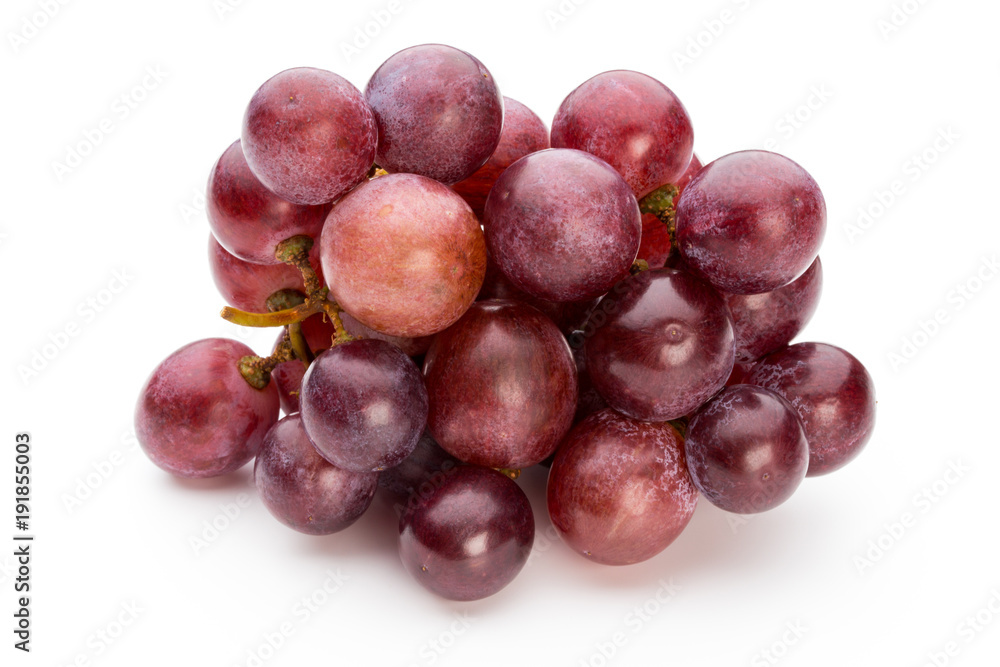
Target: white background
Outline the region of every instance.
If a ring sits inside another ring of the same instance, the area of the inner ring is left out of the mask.
[[[33,437],[32,654],[13,650],[12,546],[0,548],[0,663],[41,665],[253,665],[262,648],[265,665],[671,664],[676,665],[925,665],[934,653],[938,664],[985,666],[1000,656],[1000,547],[997,537],[997,280],[994,274],[1000,235],[992,203],[997,191],[997,2],[910,0],[888,33],[893,0],[645,2],[603,0],[552,2],[401,0],[387,25],[349,59],[342,50],[389,0],[315,1],[52,2],[48,19],[34,0],[7,0],[2,11],[2,205],[0,251],[4,308],[0,534],[7,545],[13,532],[13,435],[26,429]],[[200,197],[213,160],[238,136],[244,106],[257,86],[279,70],[304,64],[337,71],[361,88],[377,65],[401,47],[440,41],[471,51],[491,69],[505,94],[525,102],[549,123],[562,97],[587,78],[606,69],[635,68],[662,80],[682,98],[694,121],[697,153],[705,160],[769,142],[808,169],[824,189],[830,216],[823,256],[826,285],[819,312],[800,340],[835,342],[859,356],[874,376],[879,398],[877,431],[863,455],[842,472],[806,482],[788,504],[742,523],[703,502],[686,532],[659,557],[624,569],[592,565],[553,540],[543,504],[544,473],[527,472],[520,481],[536,508],[536,553],[525,571],[503,592],[480,603],[454,604],[435,598],[412,581],[399,564],[391,514],[378,503],[358,524],[335,536],[311,539],[272,520],[249,486],[249,466],[230,479],[197,483],[175,480],[153,466],[132,443],[132,413],[139,387],[160,359],[190,340],[219,335],[237,337],[266,353],[275,335],[236,329],[222,321],[206,261],[207,226]],[[55,168],[106,120],[100,141],[66,174]],[[191,545],[211,521],[228,526],[199,551]],[[919,345],[903,363],[891,363],[905,339]],[[344,579],[336,593],[321,592],[330,570]],[[866,229],[857,226],[860,208],[874,211]],[[292,630],[273,651],[266,636]],[[235,519],[223,513],[240,499],[247,500]],[[323,600],[306,615],[300,599]],[[920,333],[935,313],[943,323]]]

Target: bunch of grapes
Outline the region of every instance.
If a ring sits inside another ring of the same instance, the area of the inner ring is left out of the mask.
[[[234,339],[205,339],[178,349],[156,368],[141,391],[135,415],[139,442],[154,463],[177,476],[206,477],[231,473],[255,458],[254,484],[270,513],[295,530],[321,536],[351,526],[381,492],[399,515],[399,552],[405,568],[425,587],[448,599],[485,598],[506,586],[527,562],[536,524],[527,498],[514,479],[527,466],[548,465],[547,506],[552,524],[569,547],[594,562],[621,565],[647,560],[667,547],[689,523],[699,496],[732,513],[758,513],[785,502],[805,478],[837,470],[856,456],[872,435],[875,412],[874,387],[866,368],[848,352],[826,343],[790,343],[815,312],[823,281],[818,251],[827,225],[824,199],[812,176],[789,158],[759,150],[736,151],[704,166],[693,153],[693,129],[685,108],[668,87],[641,72],[609,71],[591,78],[565,97],[549,129],[528,107],[502,95],[487,67],[464,50],[425,44],[396,53],[378,68],[362,92],[333,72],[303,67],[281,72],[259,87],[245,111],[241,139],[229,146],[212,169],[208,182],[209,261],[230,322],[281,328],[271,355],[262,358]]]

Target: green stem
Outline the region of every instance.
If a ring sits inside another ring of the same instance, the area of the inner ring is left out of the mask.
[[[296,357],[304,363],[306,367],[315,359],[302,331],[302,324],[298,322],[287,326],[287,331],[288,339]]]

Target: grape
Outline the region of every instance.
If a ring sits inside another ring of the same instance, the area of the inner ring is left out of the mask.
[[[477,466],[461,466],[447,472],[439,484],[417,505],[404,511],[399,524],[399,551],[404,567],[420,584],[437,595],[453,600],[476,600],[490,596],[507,586],[524,566],[530,553],[535,531],[534,520],[528,499],[515,482],[496,471]]]
[[[536,308],[549,317],[564,334],[569,334],[581,327],[599,300],[598,298],[581,301],[554,302],[534,297],[519,289],[510,283],[492,260],[487,256],[486,274],[483,285],[477,297],[478,301],[501,299],[520,301]]]
[[[374,330],[362,324],[346,312],[341,312],[341,318],[345,331],[350,335],[362,338],[373,338],[386,341],[397,347],[410,357],[416,357],[424,354],[430,346],[434,336],[423,336],[415,338],[407,338],[388,335]]]
[[[747,384],[750,375],[755,365],[755,361],[742,362],[737,360],[734,365],[733,370],[726,382],[726,387],[738,384]]]
[[[223,298],[229,305],[242,310],[252,312],[268,312],[266,301],[275,292],[286,289],[304,290],[304,283],[301,272],[295,267],[285,264],[273,264],[269,265],[247,262],[232,255],[221,246],[212,234],[209,234],[209,265],[215,284]],[[310,262],[322,281],[322,272],[319,264],[318,247],[310,252]]]
[[[599,297],[626,275],[639,247],[641,224],[638,205],[628,185],[609,164],[587,153],[568,149],[549,149],[531,154],[517,161],[500,176],[486,203],[483,223],[490,255],[513,285],[535,297],[551,301],[579,301]]]
[[[296,358],[279,364],[271,371],[271,378],[278,390],[282,410],[287,416],[300,410],[299,395],[301,388],[301,382],[306,370],[305,364]],[[301,323],[301,329],[307,344],[312,352],[317,353],[331,347],[335,332],[332,322],[321,314],[317,314],[308,318]],[[283,329],[277,339],[272,353],[286,337]]]
[[[618,70],[598,74],[578,87],[564,99],[553,121],[551,139],[553,147],[578,149],[589,152],[606,161],[620,173],[639,199],[660,186],[677,181],[691,162],[694,136],[690,118],[679,100],[670,89],[652,77],[634,71]]]
[[[396,465],[412,452],[427,423],[427,393],[417,366],[398,348],[382,340],[362,339],[341,344],[318,355],[303,377],[300,405],[305,428],[320,454],[339,468],[359,472],[380,470]]]
[[[499,144],[488,161],[473,174],[451,187],[464,198],[479,218],[482,218],[487,196],[502,172],[517,160],[528,154],[549,148],[549,132],[543,121],[526,106],[511,98],[504,97],[504,115],[503,128]]]
[[[177,350],[160,363],[147,380],[140,393],[135,412],[136,436],[144,452],[157,466],[177,476],[194,478],[219,476],[237,470],[255,456],[267,431],[278,419],[279,401],[276,389],[270,385],[262,391],[251,387],[239,372],[238,365],[241,358],[253,354],[252,350],[240,342],[221,338],[210,338],[191,343]]]
[[[582,345],[575,347],[571,347],[577,371],[578,387],[578,393],[577,406],[573,421],[574,426],[590,415],[608,407],[607,403],[593,385],[586,367],[586,357],[583,346]],[[582,335],[582,331],[575,334]]]
[[[690,162],[684,174],[675,183],[680,195],[690,182],[703,167],[703,165],[696,154],[693,154]]]
[[[801,166],[781,155],[759,150],[748,150],[727,155],[707,165],[692,179],[677,202],[676,229],[678,247],[689,267],[722,291],[735,294],[751,294],[771,291],[789,283],[803,273],[816,258],[826,227],[826,209],[824,199],[817,184]]]
[[[354,523],[369,507],[376,491],[379,474],[375,472],[349,472],[336,467],[327,461],[318,453],[305,432],[300,415],[294,414],[279,421],[268,431],[255,461],[254,473],[255,485],[264,504],[273,515],[286,525],[300,532],[312,535],[326,535],[340,531]]]
[[[770,292],[748,295],[724,295],[733,318],[736,343],[736,356],[739,361],[753,361],[788,344],[811,319],[817,308],[822,288],[822,266],[818,256],[809,269],[793,282]]]
[[[871,377],[861,362],[841,348],[823,343],[799,343],[769,354],[755,365],[747,382],[769,389],[786,399],[796,410],[803,423],[809,444],[809,465],[807,476],[812,477],[829,473],[844,466],[858,455],[870,438],[874,427],[876,406],[874,385]]]
[[[359,90],[344,78],[325,70],[302,67],[283,71],[265,82],[253,95],[243,119],[242,146],[249,167],[263,185],[280,197],[296,204],[317,205],[335,201],[363,180],[374,163],[378,135],[374,115]]]
[[[445,478],[445,473],[459,465],[459,461],[449,454],[438,445],[429,432],[425,431],[411,454],[399,464],[380,473],[378,485],[379,495],[391,505],[399,516],[408,508],[415,508],[418,503],[425,499],[438,487]]]
[[[559,449],[549,473],[547,489],[548,510],[554,527],[567,544],[590,560],[608,565],[626,565],[649,559],[662,551],[678,536],[693,515],[698,495],[686,468],[681,435],[668,423],[651,423],[632,420],[607,408],[590,416],[574,428]]]
[[[660,268],[665,267],[673,252],[673,242],[669,231],[669,227],[665,224],[653,213],[644,213],[641,218],[641,238],[637,258],[645,260],[650,268]]]
[[[226,150],[215,164],[209,177],[206,201],[208,220],[214,236],[228,252],[245,261],[263,264],[280,264],[275,257],[275,248],[277,244],[293,236],[302,235],[317,239],[330,209],[330,205],[300,206],[281,199],[263,186],[249,170],[238,139]]]
[[[492,75],[478,59],[463,51],[441,44],[427,44],[408,48],[393,55],[376,70],[365,88],[365,98],[371,106],[378,125],[377,163],[387,171],[420,174],[450,185],[469,177],[488,160],[500,141],[504,116],[503,98]]]
[[[515,301],[486,301],[475,303],[459,322],[437,336],[425,358],[424,371],[430,403],[427,427],[446,451],[466,462],[497,468],[522,468],[539,462],[553,452],[570,427],[576,406],[576,370],[568,344],[553,322],[531,306]]]
[[[809,448],[801,421],[793,407],[785,400],[769,390],[745,384],[739,384],[725,389],[700,408],[689,422],[685,444],[685,452],[689,471],[696,487],[713,504],[729,512],[754,513],[773,509],[789,498],[804,478],[809,464]]]
[[[684,272],[665,268],[644,271],[620,283],[602,302],[601,313],[607,315],[604,323],[592,316],[592,334],[585,342],[586,364],[594,386],[611,407],[630,417],[650,421],[665,421],[687,415],[723,387],[733,368],[735,355],[733,326],[723,298],[707,284]]]
[[[453,324],[474,300],[483,282],[486,260],[485,242],[478,221],[464,200],[448,188],[428,178],[411,174],[394,174],[377,178],[358,188],[338,203],[327,219],[320,241],[323,268],[332,297],[353,317],[370,328],[394,336],[413,338],[433,334]]]

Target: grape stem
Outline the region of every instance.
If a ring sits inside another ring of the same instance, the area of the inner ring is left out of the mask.
[[[280,363],[298,358],[307,366],[313,361],[314,355],[303,334],[301,323],[311,315],[320,314],[330,317],[334,330],[334,335],[331,342],[333,346],[357,339],[345,330],[340,313],[342,309],[336,302],[328,298],[329,289],[323,286],[309,260],[309,253],[313,246],[313,240],[306,236],[294,236],[276,245],[275,257],[282,262],[295,267],[301,272],[307,296],[296,290],[281,290],[271,295],[267,300],[268,313],[254,313],[227,306],[220,313],[222,318],[237,325],[256,328],[286,326],[286,335],[270,357],[246,356],[239,361],[239,370],[250,385],[258,389],[264,389],[269,384],[271,371]]]

